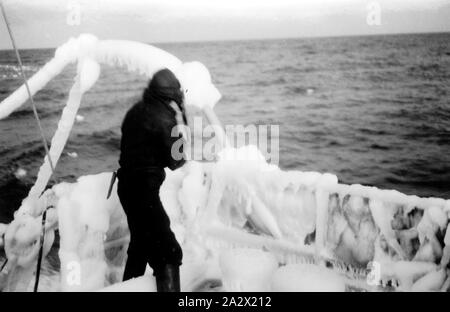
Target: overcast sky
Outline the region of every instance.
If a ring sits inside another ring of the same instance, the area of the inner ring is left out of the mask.
[[[90,32],[104,39],[129,39],[155,43],[160,42],[273,38],[395,33],[437,32],[450,31],[450,0],[380,0],[376,1],[364,0],[77,0],[3,0],[19,48],[55,47],[65,42],[69,37],[85,32]],[[2,17],[0,27],[0,49],[7,49],[11,48]],[[381,25],[368,25],[367,20],[368,14],[376,14],[376,6],[367,6],[374,2],[378,3]],[[80,9],[80,25],[69,25],[68,20],[77,22],[77,8]]]

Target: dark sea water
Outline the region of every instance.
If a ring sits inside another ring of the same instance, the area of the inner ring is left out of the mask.
[[[216,107],[216,112],[224,124],[280,124],[280,166],[285,169],[311,170],[335,173],[343,183],[357,183],[398,190],[408,194],[450,198],[450,34],[435,34],[328,38],[226,42],[156,44],[185,61],[200,60],[210,69],[214,82],[224,97]],[[81,175],[96,173],[116,168],[119,153],[120,123],[126,111],[140,95],[147,82],[144,77],[128,73],[121,69],[103,67],[100,80],[84,97],[79,114],[85,117],[84,121],[75,125],[64,153],[57,168],[57,179],[71,181]],[[7,222],[33,182],[44,153],[30,105],[28,104],[0,123],[0,222]],[[75,74],[73,65],[62,73],[34,97],[48,140],[53,135]],[[6,97],[21,84],[13,51],[0,51],[0,101]],[[52,57],[54,50],[25,50],[21,52],[25,66],[26,73],[29,77]],[[25,169],[28,174],[23,178],[17,179],[13,173],[19,168]],[[73,158],[66,154],[77,152],[78,158]]]

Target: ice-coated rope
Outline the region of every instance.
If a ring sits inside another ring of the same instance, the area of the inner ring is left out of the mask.
[[[44,147],[47,158],[48,158],[52,173],[55,184],[56,184],[56,180],[54,174],[55,171],[50,155],[47,141],[45,137],[39,116],[33,99],[23,67],[22,61],[18,50],[16,44],[9,21],[6,14],[6,11],[3,4],[3,0],[0,0],[0,6],[5,23],[10,37],[13,48],[14,49],[19,66],[21,75],[29,97],[32,107],[33,111],[38,127]]]
[[[43,213],[42,218],[42,230],[39,243],[40,245],[38,257],[37,262],[36,274],[34,288],[34,292],[37,292],[38,288],[40,275],[42,259],[43,255],[43,248],[45,236],[45,225],[47,212],[47,208],[46,208]]]
[[[0,268],[0,274],[6,266],[8,262],[8,261],[7,257],[6,259]]]

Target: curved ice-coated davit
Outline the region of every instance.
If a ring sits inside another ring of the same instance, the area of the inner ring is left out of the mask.
[[[161,199],[171,220],[171,226],[183,248],[184,258],[181,273],[181,290],[188,291],[216,288],[233,291],[295,291],[312,290],[339,291],[351,289],[379,290],[388,287],[404,290],[448,290],[450,283],[447,265],[450,261],[450,233],[448,226],[450,200],[409,196],[396,191],[382,190],[372,187],[339,184],[336,175],[313,172],[285,171],[267,162],[255,145],[236,148],[225,145],[214,163],[191,162],[176,171],[167,170],[167,177],[160,191]],[[44,257],[53,243],[53,231],[58,227],[60,236],[58,283],[50,288],[64,291],[95,290],[118,291],[132,290],[154,291],[156,286],[150,272],[141,278],[120,284],[125,261],[129,235],[125,216],[114,188],[110,198],[106,199],[111,173],[105,173],[80,177],[76,183],[60,183],[44,191],[51,173],[49,162],[45,159],[34,186],[9,225],[0,225],[0,234],[6,233],[0,244],[4,246],[8,260],[8,276],[0,288],[7,290],[28,290],[30,286],[38,254],[41,217],[44,210],[50,207],[45,227]],[[203,109],[212,123],[219,123],[212,109],[220,98],[220,92],[213,86],[208,69],[199,62],[185,63],[161,49],[137,42],[109,40],[101,41],[91,35],[82,35],[57,49],[54,57],[28,81],[33,95],[71,63],[77,62],[77,75],[50,148],[51,161],[56,164],[67,140],[84,93],[92,87],[100,76],[101,64],[115,65],[150,77],[158,70],[165,67],[174,71],[187,92],[186,103]],[[0,119],[4,118],[28,100],[23,85],[0,104]]]
[[[33,95],[41,89],[51,80],[57,76],[68,64],[77,62],[77,73],[74,84],[69,93],[69,97],[56,132],[52,140],[49,155],[55,167],[63,150],[73,125],[83,94],[93,86],[99,77],[100,73],[100,64],[125,67],[129,71],[136,72],[151,78],[156,71],[165,68],[171,69],[179,78],[184,90],[189,90],[185,94],[186,104],[199,107],[209,113],[221,96],[219,92],[212,83],[208,69],[199,62],[183,63],[177,58],[169,53],[153,46],[137,42],[116,40],[99,41],[94,35],[84,34],[75,39],[71,39],[56,50],[55,57],[51,60],[40,70],[29,79],[28,84]],[[51,167],[47,156],[39,171],[36,182],[22,206],[20,212],[27,212],[33,214],[34,204],[45,188],[51,175]],[[0,119],[5,118],[29,99],[25,86],[22,86],[0,103]]]

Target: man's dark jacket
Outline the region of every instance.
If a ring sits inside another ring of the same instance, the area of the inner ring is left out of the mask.
[[[170,222],[159,197],[159,189],[165,178],[164,168],[176,169],[184,164],[184,159],[176,160],[171,155],[172,144],[182,136],[171,137],[171,131],[177,124],[175,110],[169,105],[172,101],[177,103],[183,113],[183,94],[180,88],[180,83],[170,70],[161,70],[155,74],[144,93],[142,100],[133,106],[126,115],[122,125],[121,153],[119,162],[121,167],[118,172],[118,194],[123,208],[126,214],[131,236],[128,252],[128,259],[125,267],[124,280],[140,276],[144,274],[147,263],[152,267],[156,276],[167,264],[177,266],[181,265],[182,257],[182,250],[170,228]]]
[[[177,103],[179,107],[183,107],[183,93],[179,82],[170,70],[162,70],[155,74],[144,94],[142,100],[133,106],[127,113],[122,125],[121,153],[119,163],[121,167],[125,169],[140,168],[161,168],[168,167],[173,170],[183,165],[185,160],[177,160],[172,157],[171,152],[172,145],[182,136],[171,137],[171,130],[177,125],[176,116],[176,112],[170,105],[171,100]]]

